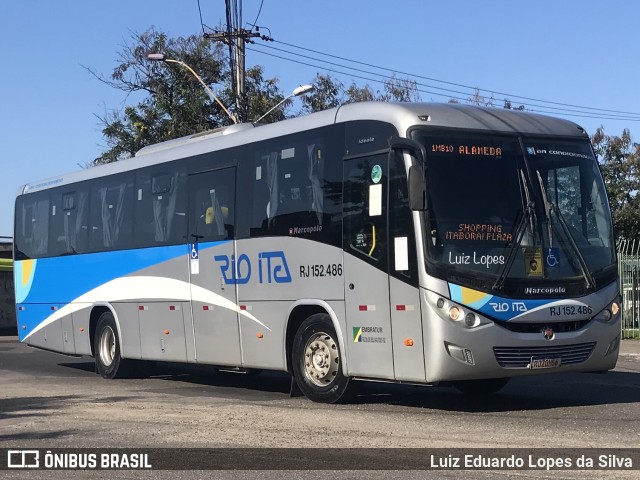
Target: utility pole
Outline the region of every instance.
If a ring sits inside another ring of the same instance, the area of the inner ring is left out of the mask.
[[[229,46],[231,66],[234,75],[233,90],[235,99],[236,115],[239,120],[243,121],[246,110],[245,83],[245,74],[246,70],[245,63],[245,46],[251,38],[261,37],[260,33],[242,29],[229,30],[229,32],[210,33],[205,34],[204,37],[216,41],[221,41]]]
[[[240,0],[239,9],[237,0],[225,0],[226,8],[226,19],[227,27],[226,32],[205,33],[204,38],[225,43],[229,48],[230,69],[233,73],[234,77],[234,81],[232,84],[235,101],[236,118],[240,121],[246,121],[247,105],[247,101],[245,93],[245,47],[246,43],[252,43],[252,38],[260,38],[264,40],[273,40],[265,35],[242,28],[242,0]]]

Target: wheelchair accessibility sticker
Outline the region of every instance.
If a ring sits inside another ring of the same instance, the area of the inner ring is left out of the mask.
[[[547,266],[551,268],[558,267],[560,264],[560,249],[556,247],[546,248],[545,254],[545,258]]]
[[[189,244],[190,256],[190,260],[191,274],[195,275],[199,274],[199,253],[198,244]]]

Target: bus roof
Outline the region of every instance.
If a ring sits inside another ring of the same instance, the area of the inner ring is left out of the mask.
[[[163,142],[143,148],[133,158],[54,177],[24,185],[18,190],[18,195],[88,179],[127,171],[138,168],[268,139],[279,136],[308,130],[331,124],[359,120],[378,120],[393,124],[403,136],[409,128],[415,126],[450,128],[512,134],[518,133],[528,135],[554,135],[587,138],[585,131],[573,122],[549,116],[514,110],[449,103],[408,103],[360,102],[345,105],[331,109],[266,125],[240,124]]]

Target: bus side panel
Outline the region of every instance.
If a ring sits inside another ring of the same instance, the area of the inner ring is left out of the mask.
[[[91,355],[90,332],[90,322],[91,304],[75,304],[75,308],[78,308],[72,314],[72,320],[74,332],[74,345],[76,354]]]
[[[393,352],[389,300],[389,275],[350,254],[345,253],[344,260],[345,282],[345,303],[347,323],[347,329],[345,333],[347,346],[349,375],[394,380]]]
[[[306,303],[317,304],[324,302],[342,300],[344,294],[342,252],[340,248],[302,238],[295,238],[295,230],[292,226],[292,237],[275,237],[238,241],[236,260],[241,262],[238,272],[238,297],[243,366],[286,370],[285,347],[287,316],[292,304],[302,298]]]
[[[184,328],[187,335],[187,347],[193,351],[197,363],[218,365],[237,366],[241,365],[241,356],[237,306],[236,287],[234,283],[226,284],[217,259],[235,259],[233,242],[224,241],[207,244],[203,243],[199,244],[198,258],[191,267],[191,289],[192,307],[189,324]],[[224,273],[230,278],[230,267]],[[246,267],[242,261],[242,267]]]
[[[44,325],[27,338],[27,343],[31,346],[37,347],[57,352],[63,352],[62,329],[59,321]],[[53,305],[45,304],[22,304],[23,311],[19,311],[19,322],[28,324],[33,323],[40,323],[40,319],[48,317],[52,311]]]
[[[238,295],[239,301],[264,299],[294,301],[300,299],[314,298],[326,300],[339,300],[344,298],[342,249],[326,244],[292,236],[293,237],[275,237],[237,241]],[[218,261],[218,269],[224,265]]]
[[[121,345],[121,356],[124,358],[138,359],[142,358],[141,353],[141,348],[140,327],[138,315],[138,304],[131,302],[115,302],[111,304],[115,312],[120,331]]]
[[[62,317],[61,321],[62,335],[64,352],[70,354],[75,354],[75,347],[74,334],[72,314],[70,313]]]
[[[187,362],[185,334],[185,322],[184,313],[190,318],[190,308],[188,302],[141,302],[137,304],[140,324],[141,352],[144,359],[167,361]]]
[[[249,368],[261,368],[277,370],[286,370],[286,362],[283,348],[286,331],[286,315],[291,301],[256,301],[254,302],[241,302],[240,329],[243,359],[242,366]]]
[[[142,265],[148,265],[119,279],[120,285],[111,292],[112,298],[124,300],[112,303],[116,310],[121,331],[124,358],[139,358],[153,360],[178,361],[183,362],[188,361],[186,343],[188,338],[192,340],[191,314],[187,264],[187,247],[182,245],[135,250],[130,253],[134,261]]]
[[[420,293],[418,288],[389,276],[390,288],[392,332],[393,342],[393,359],[395,376],[395,380],[415,382],[425,382],[425,370],[423,340],[421,313]]]

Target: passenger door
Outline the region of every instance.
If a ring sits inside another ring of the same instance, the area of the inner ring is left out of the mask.
[[[425,381],[425,372],[420,305],[420,294],[418,286],[413,212],[408,208],[407,177],[402,154],[393,152],[348,159],[344,161],[344,220],[343,235],[346,316],[349,336],[347,340],[349,374],[408,381]]]
[[[241,362],[236,283],[235,278],[235,251],[234,232],[235,228],[236,168],[232,167],[191,175],[189,179],[189,193],[190,275],[193,327],[195,341],[196,359],[198,363],[239,366]]]
[[[347,321],[347,354],[349,370],[348,374],[352,376],[365,376],[390,379],[394,378],[389,292],[387,229],[388,161],[386,153],[373,156],[364,156],[345,160],[344,165],[343,237],[346,317]]]

